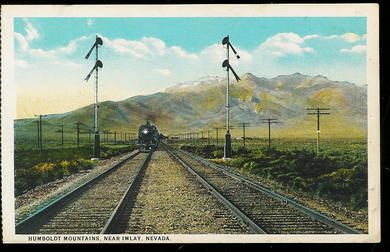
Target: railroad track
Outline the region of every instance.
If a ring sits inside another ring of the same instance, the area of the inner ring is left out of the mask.
[[[125,159],[118,163],[111,168],[56,200],[39,211],[20,222],[16,226],[16,234],[98,234],[106,231],[118,210],[125,201],[127,194],[131,190],[133,183],[145,167],[146,167],[152,153],[147,154],[138,152]]]
[[[361,232],[302,205],[290,199],[258,185],[238,175],[229,172],[216,165],[205,160],[185,152],[171,149],[169,146],[164,145],[164,147],[173,157],[190,171],[201,183],[212,191],[221,202],[235,214],[235,216],[248,225],[252,231],[258,233],[281,234],[338,234],[342,233],[351,234],[357,234]]]
[[[161,149],[150,153],[136,153],[60,198],[33,215],[18,223],[16,227],[16,234],[95,234],[136,233],[232,233],[314,234],[360,233],[358,231],[273,192],[241,177],[224,170],[220,167],[196,156],[181,151],[173,150],[165,144],[161,144]]]
[[[137,153],[55,201],[37,213],[18,223],[16,227],[16,234],[88,234],[161,233],[213,233],[240,234],[255,233],[226,209],[189,173],[166,152],[157,150],[148,154],[144,153]]]
[[[200,184],[196,180],[186,169],[179,164],[165,151],[160,149],[154,152],[148,166],[138,178],[134,184],[132,191],[129,195],[124,206],[113,219],[110,226],[105,231],[105,233],[129,233],[166,234],[175,233],[186,234],[209,233],[242,234],[254,233],[236,218],[219,202]]]

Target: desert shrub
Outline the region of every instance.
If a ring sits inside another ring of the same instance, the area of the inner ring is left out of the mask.
[[[77,159],[79,169],[85,170],[92,169],[94,166],[94,162],[90,160],[82,159],[78,160]]]
[[[231,153],[235,156],[236,155],[244,156],[249,154],[251,152],[248,149],[242,146],[240,146],[236,149],[238,150],[233,150],[233,153]]]
[[[224,154],[223,150],[215,150],[211,153],[213,154],[213,158],[221,158],[225,155]]]
[[[58,168],[56,165],[56,164],[49,162],[43,162],[45,163],[40,163],[34,166],[32,170],[33,170],[33,173],[36,173],[38,178],[39,183],[42,184],[48,182],[57,178],[58,172]]]
[[[60,166],[61,166],[63,172],[63,176],[67,176],[71,174],[71,172],[69,168],[70,168],[71,164],[69,161],[64,160],[60,162]]]

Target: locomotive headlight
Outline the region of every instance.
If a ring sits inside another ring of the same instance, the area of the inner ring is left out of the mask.
[[[149,133],[149,130],[146,128],[142,130],[142,133],[146,135],[147,134]]]

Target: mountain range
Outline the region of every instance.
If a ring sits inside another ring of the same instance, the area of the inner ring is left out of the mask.
[[[364,136],[367,132],[367,86],[360,86],[347,82],[333,81],[323,76],[311,76],[297,73],[269,78],[258,77],[250,73],[245,73],[239,82],[232,81],[230,87],[231,124],[237,131],[240,123],[247,122],[250,126],[248,134],[256,134],[256,127],[265,127],[261,119],[270,118],[278,119],[278,124],[273,125],[275,132],[292,136],[301,136],[316,130],[316,117],[308,114],[307,108],[313,108],[320,107],[329,108],[330,115],[321,115],[321,131],[333,136]],[[176,84],[162,92],[149,95],[139,95],[118,102],[106,101],[99,104],[99,123],[101,129],[133,131],[146,120],[150,120],[167,135],[204,130],[211,130],[217,127],[223,127],[225,122],[225,108],[226,78],[215,76],[207,76],[195,81]],[[62,114],[49,115],[45,120],[53,124],[81,121],[85,125],[92,127],[93,123],[93,104]],[[32,119],[16,120],[15,125],[22,123]]]

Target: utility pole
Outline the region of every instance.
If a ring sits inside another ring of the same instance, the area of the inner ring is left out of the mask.
[[[242,123],[241,122],[239,127],[242,127],[243,129],[243,145],[245,149],[246,146],[246,139],[245,130],[248,125],[249,127],[249,123],[245,122]]]
[[[37,130],[38,128],[38,148],[40,149],[40,153],[44,152],[43,151],[43,145],[42,124],[42,117],[46,117],[48,115],[44,115],[40,114],[41,115],[34,115],[39,117],[38,125]]]
[[[229,74],[229,70],[231,70],[235,77],[238,82],[240,79],[233,69],[230,65],[229,60],[230,60],[229,55],[229,49],[232,49],[238,60],[240,57],[232,45],[229,40],[229,36],[225,36],[222,41],[222,45],[226,45],[227,52],[226,57],[227,55],[227,59],[222,63],[222,67],[227,69],[227,76],[226,97],[226,101],[225,105],[226,113],[226,132],[225,136],[224,155],[224,159],[228,159],[232,157],[231,139],[230,128],[230,117],[229,113],[230,107],[229,86],[230,85]]]
[[[79,120],[76,124],[77,136],[77,148],[79,148],[80,144],[80,123]]]
[[[219,138],[218,140],[218,135],[219,129],[222,129],[220,128],[215,128],[216,130],[216,144],[218,147],[219,141],[218,143]]]
[[[103,133],[105,133],[105,142],[107,145],[108,141],[108,135],[109,131],[107,130]]]
[[[42,154],[43,150],[43,144],[42,129],[42,115],[39,115],[40,132],[40,151]]]
[[[101,38],[96,35],[96,39],[95,42],[85,57],[87,60],[95,47],[96,50],[95,65],[85,79],[87,82],[90,77],[93,71],[96,70],[95,75],[95,94],[94,115],[94,144],[93,155],[92,159],[97,161],[100,157],[100,137],[98,123],[98,67],[102,68],[103,67],[103,63],[98,59],[98,49],[99,45],[103,45],[103,42]]]
[[[61,126],[60,124],[61,130],[60,129],[61,135],[61,145],[65,144],[64,143],[64,128],[63,130],[64,126],[63,123]]]
[[[37,126],[37,148],[40,149],[40,124],[39,119],[37,122],[36,120]]]
[[[261,124],[259,127],[259,143],[261,144],[262,143],[261,134]]]
[[[268,147],[270,150],[271,146],[271,124],[274,123],[278,123],[277,120],[278,119],[268,118],[266,119],[262,119],[263,122],[261,123],[268,123]]]
[[[318,154],[320,151],[320,115],[328,115],[331,113],[329,112],[325,112],[330,110],[330,108],[322,108],[319,107],[315,108],[307,108],[308,111],[311,111],[306,114],[311,115],[316,115],[317,117],[317,147],[316,149]],[[315,112],[312,112],[313,111]]]
[[[207,138],[208,142],[207,140],[209,146],[210,144],[210,130],[207,130]]]

